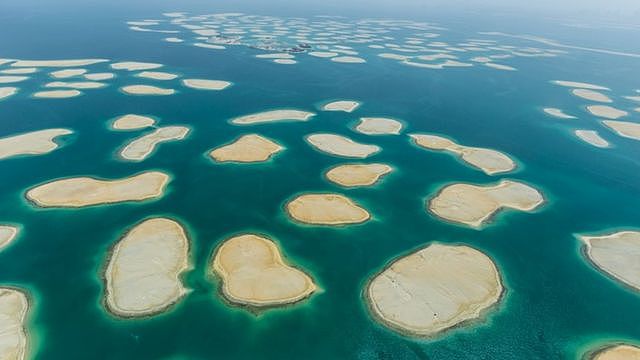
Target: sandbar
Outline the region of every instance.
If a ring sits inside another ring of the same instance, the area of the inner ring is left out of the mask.
[[[620,136],[636,140],[640,140],[640,123],[629,122],[621,121],[607,120],[603,120],[602,123],[609,128],[616,132]]]
[[[106,72],[108,73],[96,73],[84,74],[83,76],[85,79],[95,81],[99,81],[111,79],[115,77],[115,74]]]
[[[562,119],[576,119],[576,117],[571,115],[566,114],[563,110],[556,108],[544,108],[543,110],[546,114]]]
[[[594,130],[575,130],[574,133],[577,137],[586,142],[594,146],[601,148],[606,148],[610,146],[609,142],[608,142],[598,134],[598,132]]]
[[[392,262],[380,273],[371,279],[365,291],[365,298],[375,319],[394,330],[410,336],[431,337],[468,321],[480,318],[487,310],[499,302],[504,291],[501,276],[495,264],[486,254],[467,246],[433,243]]]
[[[578,97],[591,101],[607,103],[614,102],[608,96],[599,92],[587,89],[572,89],[572,94]]]
[[[483,171],[488,175],[493,175],[511,171],[516,168],[516,163],[510,157],[503,153],[496,150],[484,148],[466,146],[458,144],[452,140],[441,136],[424,134],[411,134],[410,137],[418,146],[428,149],[440,151],[448,151],[458,156],[465,162]]]
[[[313,134],[306,137],[306,141],[315,148],[320,151],[333,155],[352,158],[366,158],[382,150],[379,146],[366,144],[358,143],[346,137],[340,135],[323,133],[321,134]]]
[[[121,88],[121,90],[127,94],[134,95],[171,95],[175,93],[175,89],[162,88],[154,86],[148,85],[129,85]]]
[[[200,90],[222,90],[230,86],[231,82],[219,80],[194,79],[193,79],[184,79],[182,82],[184,86]]]
[[[32,97],[39,98],[49,98],[54,99],[69,98],[76,97],[82,94],[82,92],[73,88],[72,90],[59,90],[41,91],[34,93]]]
[[[109,61],[110,60],[104,59],[77,59],[73,60],[20,60],[16,61],[11,64],[12,67],[71,67],[86,66]]]
[[[14,87],[0,87],[0,99],[8,98],[9,97],[16,94],[18,90],[18,88]]]
[[[363,208],[344,195],[333,193],[315,193],[300,195],[286,204],[286,210],[290,217],[297,221],[308,224],[323,225],[338,225],[357,224],[365,222],[371,217],[368,211]]]
[[[67,129],[59,128],[57,129],[50,129],[42,130],[16,135],[0,138],[0,159],[4,159],[21,155],[39,155],[49,153],[60,146],[54,140],[60,136],[67,135],[72,133],[72,131]]]
[[[105,304],[109,311],[118,316],[125,317],[133,317],[148,316],[162,312],[180,300],[187,292],[180,278],[181,274],[189,268],[189,240],[182,226],[176,221],[166,218],[152,218],[139,223],[126,233],[122,239],[114,246],[104,275],[105,279]]]
[[[212,263],[212,267],[215,272],[222,280],[222,293],[227,300],[235,304],[261,308],[279,306],[295,303],[307,298],[317,290],[316,286],[312,278],[304,272],[286,263],[283,259],[279,248],[273,241],[263,236],[252,234],[243,234],[225,240],[215,253]]]
[[[262,112],[238,117],[231,120],[231,123],[238,125],[246,125],[284,121],[308,121],[311,117],[315,116],[315,113],[305,111],[285,109],[283,110],[275,110]]]
[[[0,76],[0,84],[8,83],[12,83],[19,82],[29,79],[29,77],[27,76],[19,76],[15,75],[17,76]]]
[[[355,128],[358,132],[369,135],[384,135],[388,134],[395,135],[399,135],[403,127],[402,123],[396,120],[387,118],[371,117],[362,117],[359,124]]]
[[[168,37],[164,39],[166,42],[175,43],[179,43],[184,42],[184,40],[176,37]]]
[[[26,319],[30,306],[26,293],[20,289],[5,287],[0,287],[0,359],[7,360],[22,360],[26,358],[28,341],[27,342]]]
[[[637,291],[640,291],[640,231],[621,231],[601,236],[590,236],[580,235],[576,236],[584,243],[584,252],[589,261],[593,265],[599,270]]]
[[[347,164],[339,165],[330,169],[325,175],[328,180],[345,187],[370,186],[376,183],[384,176],[392,171],[392,167],[386,164],[374,163],[369,164]]]
[[[138,62],[119,62],[117,63],[113,63],[109,66],[113,69],[118,70],[136,71],[141,70],[149,70],[159,68],[164,65],[156,63]]]
[[[321,58],[329,58],[334,57],[338,55],[339,54],[335,52],[321,51],[311,51],[313,52],[309,52],[308,55]]]
[[[610,90],[609,88],[597,85],[586,83],[580,82],[566,81],[560,80],[556,80],[551,82],[555,84],[561,86],[575,88],[579,88],[593,90],[603,90],[607,91]]]
[[[335,62],[342,63],[366,63],[366,60],[362,58],[358,57],[350,56],[341,56],[337,57],[331,57],[330,59]]]
[[[62,78],[66,78],[73,77],[85,74],[88,71],[85,69],[63,69],[65,70],[60,70],[52,72],[48,75],[50,75],[55,78],[61,79]]]
[[[123,159],[134,161],[142,161],[148,157],[156,148],[161,143],[180,140],[184,139],[191,129],[183,126],[168,126],[166,127],[161,127],[148,134],[142,136],[133,140],[122,149],[119,154]]]
[[[78,177],[55,180],[37,186],[27,191],[25,197],[39,207],[73,207],[73,208],[132,201],[141,201],[162,196],[170,179],[167,174],[157,171],[148,171],[127,178],[111,180],[106,180],[89,177]]]
[[[618,345],[608,346],[598,351],[591,356],[588,360],[640,360],[640,347],[635,346],[626,344],[620,344]]]
[[[284,64],[288,65],[297,64],[297,62],[296,60],[288,59],[274,59],[273,62],[279,64]]]
[[[4,225],[0,225],[0,250],[1,250],[11,244],[16,237],[18,233],[19,229],[18,228],[14,226]]]
[[[232,143],[216,148],[209,152],[209,156],[218,162],[239,162],[243,163],[260,162],[266,161],[276,154],[284,149],[281,145],[269,139],[256,134],[248,134],[241,137]]]
[[[496,185],[476,185],[460,183],[445,186],[432,199],[427,201],[427,210],[439,217],[452,222],[463,224],[476,228],[480,228],[493,216],[502,209],[507,208],[523,211],[532,211],[541,205],[544,201],[543,195],[536,189],[519,182],[508,180],[502,180]]]
[[[111,127],[116,130],[135,130],[144,128],[152,126],[155,124],[156,120],[151,117],[133,114],[127,114],[117,118],[112,122]]]
[[[0,73],[5,74],[14,75],[31,74],[36,72],[39,70],[36,68],[9,68],[11,69],[0,70]]]
[[[156,80],[160,80],[164,81],[168,80],[172,80],[178,77],[178,76],[179,75],[165,72],[145,71],[144,71],[135,75],[136,77],[145,78]]]
[[[513,67],[507,65],[494,63],[492,62],[487,62],[483,64],[483,65],[494,69],[510,71],[516,71],[517,69]]]
[[[95,89],[103,87],[107,85],[105,83],[89,81],[72,82],[54,81],[56,82],[51,82],[44,85],[45,88],[63,88],[84,89]]]
[[[339,101],[335,101],[323,105],[322,110],[327,111],[341,111],[345,112],[350,113],[357,109],[360,105],[360,102],[356,101],[348,100],[343,100]]]

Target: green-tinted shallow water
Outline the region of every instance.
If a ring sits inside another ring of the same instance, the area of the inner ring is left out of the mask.
[[[367,65],[340,66],[321,59],[302,57],[296,66],[280,66],[253,58],[249,49],[235,48],[213,53],[196,48],[162,43],[159,35],[128,33],[122,22],[135,19],[119,13],[110,17],[90,18],[101,39],[120,43],[79,49],[59,38],[70,26],[42,35],[61,45],[50,49],[21,46],[18,41],[36,33],[27,19],[22,34],[11,40],[5,35],[2,57],[43,58],[103,57],[115,60],[153,61],[167,64],[164,70],[199,77],[233,81],[235,86],[220,92],[197,91],[174,85],[180,93],[166,97],[128,97],[116,89],[135,80],[122,75],[103,90],[86,91],[84,96],[67,100],[34,100],[28,96],[46,76],[42,71],[32,76],[43,79],[22,85],[19,94],[0,103],[0,135],[53,127],[68,127],[76,133],[63,139],[64,146],[46,156],[24,157],[0,161],[0,220],[24,225],[19,240],[0,254],[0,284],[23,287],[31,291],[33,303],[29,324],[35,356],[42,359],[509,359],[576,359],[590,348],[611,341],[640,341],[640,296],[597,272],[584,260],[574,234],[640,226],[640,144],[607,131],[581,108],[585,104],[547,81],[560,78],[611,86],[616,96],[629,95],[640,83],[637,59],[578,52],[552,59],[509,59],[519,72],[502,72],[481,67],[440,71],[417,69],[371,57]],[[393,259],[434,241],[470,245],[489,254],[498,264],[507,289],[504,299],[482,322],[447,333],[435,340],[417,340],[398,335],[372,321],[361,296],[366,280]],[[522,167],[506,177],[530,183],[543,191],[548,202],[535,213],[505,212],[481,232],[437,220],[425,211],[424,201],[449,182],[493,183],[503,177],[490,177],[468,167],[448,154],[424,151],[411,144],[406,135],[371,137],[349,130],[358,116],[386,116],[404,120],[408,132],[444,133],[462,143],[498,149],[514,156]],[[185,275],[185,284],[193,291],[166,314],[143,320],[118,320],[107,313],[102,305],[103,287],[101,277],[109,249],[128,228],[149,216],[175,217],[186,226],[191,240],[192,270]],[[212,250],[229,235],[250,231],[266,233],[276,240],[290,261],[309,271],[323,291],[290,308],[270,310],[257,316],[243,309],[229,306],[217,293],[218,284],[207,273]],[[173,176],[166,195],[159,200],[79,209],[36,209],[22,197],[28,188],[55,178],[88,175],[115,179],[151,169],[167,171]],[[370,160],[390,164],[396,169],[374,188],[344,190],[323,179],[324,170],[345,160],[319,153],[306,144],[303,136],[316,132],[335,132],[385,149]],[[348,195],[371,211],[374,220],[362,225],[339,228],[303,226],[290,221],[283,210],[284,202],[305,191],[336,191]],[[162,145],[152,157],[138,164],[116,160],[117,149],[139,133],[108,131],[107,120],[126,112],[158,116],[160,125],[185,124],[193,129],[187,140]],[[219,165],[203,156],[209,149],[254,131],[283,143],[287,150],[263,165]],[[251,112],[290,107],[315,111],[321,102],[341,98],[361,100],[364,105],[354,114],[321,112],[310,122],[238,127],[229,124],[228,119]],[[608,150],[596,149],[574,138],[570,130],[574,127],[596,129],[616,146]],[[541,107],[556,106],[581,117],[570,125],[542,114]],[[85,44],[87,40],[77,33],[69,37]],[[152,10],[140,17],[153,18],[161,13]],[[107,65],[95,65],[95,73]]]

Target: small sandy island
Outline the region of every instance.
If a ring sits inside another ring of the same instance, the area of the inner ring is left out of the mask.
[[[607,103],[609,103],[613,102],[609,97],[599,92],[591,90],[585,89],[575,89],[571,91],[573,95],[591,101]]]
[[[0,84],[8,83],[12,83],[24,81],[30,78],[26,76],[0,76]]]
[[[131,114],[127,114],[117,118],[111,123],[111,127],[116,130],[135,130],[149,127],[155,125],[156,120],[150,117],[141,115]]]
[[[184,79],[182,82],[184,86],[195,89],[202,90],[215,90],[217,91],[222,90],[230,86],[233,83],[226,81],[218,80],[196,79]]]
[[[243,163],[260,162],[266,161],[276,154],[284,149],[281,145],[269,139],[256,134],[248,134],[241,137],[230,144],[219,147],[209,152],[209,156],[218,162],[239,162]]]
[[[134,227],[114,246],[104,275],[105,281],[105,302],[109,311],[118,316],[125,317],[133,317],[148,316],[162,312],[180,300],[187,292],[182,283],[180,275],[189,268],[189,240],[182,226],[174,220],[163,218],[153,218],[144,221]]]
[[[137,77],[163,81],[172,80],[178,77],[178,75],[176,74],[164,72],[148,71],[144,71],[134,75]]]
[[[448,151],[458,156],[467,163],[477,168],[490,175],[512,171],[516,168],[516,164],[510,157],[503,153],[495,150],[483,148],[464,146],[456,143],[452,140],[441,136],[424,134],[411,134],[410,137],[418,146],[428,149],[440,151]]]
[[[388,134],[395,135],[399,135],[403,127],[402,123],[396,120],[387,118],[371,117],[364,117],[360,118],[360,122],[355,128],[358,132],[369,135],[384,135]]]
[[[496,213],[504,208],[509,208],[522,211],[532,211],[541,205],[544,201],[542,194],[537,190],[529,186],[519,182],[508,180],[503,180],[494,186],[481,186],[461,183],[449,185],[442,188],[436,196],[427,202],[427,207],[429,211],[439,217],[453,222],[467,225],[478,229]]]
[[[12,67],[75,67],[86,66],[109,61],[106,59],[74,59],[72,60],[20,60],[16,61],[11,64]]]
[[[125,70],[132,71],[149,70],[159,68],[164,65],[156,63],[138,62],[117,62],[119,63],[114,63],[109,66],[115,70]]]
[[[330,181],[345,187],[370,186],[376,183],[384,176],[392,171],[392,167],[385,164],[373,163],[371,164],[346,164],[337,166],[330,169],[325,176]]]
[[[232,119],[231,123],[238,125],[247,125],[263,123],[285,121],[308,121],[311,117],[315,116],[315,113],[298,110],[282,109],[284,110],[275,110],[262,112],[243,116]]]
[[[82,92],[73,88],[72,90],[60,90],[42,91],[34,93],[32,97],[39,98],[48,98],[53,99],[70,98],[78,96],[82,94]]]
[[[74,82],[54,81],[56,82],[51,82],[44,85],[45,88],[61,88],[84,89],[96,89],[101,88],[106,86],[107,84],[101,82],[85,81]]]
[[[606,148],[610,146],[609,142],[600,136],[597,131],[593,130],[575,130],[574,133],[578,138],[584,141],[593,146],[601,148]]]
[[[148,134],[142,136],[133,140],[120,151],[120,156],[126,160],[137,161],[142,161],[148,157],[156,148],[159,144],[164,142],[181,140],[186,137],[190,130],[189,128],[182,126],[169,126],[159,128]]]
[[[61,79],[73,77],[85,74],[88,71],[85,69],[64,69],[62,70],[54,71],[49,74],[51,76],[58,79]]]
[[[11,244],[16,237],[18,233],[19,229],[18,228],[14,226],[4,225],[0,225],[0,251]]]
[[[301,195],[290,201],[286,206],[286,210],[290,217],[300,222],[308,224],[325,225],[341,225],[362,223],[370,219],[370,215],[367,210],[361,207],[345,196],[333,193],[320,193],[316,194],[307,194]]]
[[[105,180],[88,177],[79,177],[56,180],[37,186],[27,191],[25,197],[39,207],[81,207],[132,201],[141,201],[162,196],[170,179],[167,174],[157,171],[149,171],[126,178],[115,180]]]
[[[619,135],[628,138],[636,140],[640,140],[640,123],[620,121],[609,120],[605,120],[601,122],[606,126],[614,131]]]
[[[584,253],[593,265],[594,265],[601,271],[636,290],[640,291],[640,231],[622,231],[606,235],[600,236],[590,236],[580,235],[576,236],[584,243]]]
[[[131,95],[171,95],[175,93],[175,89],[164,88],[148,85],[130,85],[120,88],[125,93]]]
[[[29,310],[29,303],[26,293],[15,288],[0,287],[0,359],[13,360],[21,360],[25,359],[28,351],[27,344],[26,318]]]
[[[222,280],[222,292],[225,298],[232,303],[254,307],[271,307],[291,304],[307,298],[317,290],[312,278],[302,271],[290,266],[283,260],[279,249],[275,243],[266,237],[253,234],[244,234],[227,239],[217,250],[214,256],[212,267],[215,272]]]
[[[0,99],[2,99],[7,98],[16,94],[18,90],[18,88],[14,87],[0,87]]]
[[[67,129],[46,129],[8,137],[0,138],[0,160],[20,155],[39,155],[49,153],[60,146],[55,141],[57,137],[72,134],[72,131]]]
[[[325,104],[322,108],[323,111],[341,111],[345,112],[350,113],[357,109],[360,105],[360,102],[356,101],[348,100],[342,100],[340,101],[336,101]]]
[[[100,81],[107,80],[111,79],[115,77],[115,74],[106,72],[107,73],[92,73],[83,75],[84,78],[88,80],[95,81]]]
[[[628,112],[604,105],[591,105],[586,108],[592,115],[609,119],[617,119],[628,115]]]
[[[543,110],[546,114],[562,119],[576,119],[576,117],[571,115],[566,114],[563,110],[556,108],[544,108]]]
[[[382,150],[380,146],[358,143],[346,137],[335,134],[314,134],[306,137],[307,142],[318,150],[333,155],[354,158],[366,158]]]
[[[589,360],[640,360],[640,347],[624,344],[617,344],[619,345],[608,346],[600,350],[595,352],[592,356],[589,357]]]
[[[434,243],[392,262],[380,273],[371,279],[365,291],[366,300],[375,318],[383,324],[403,334],[426,337],[434,336],[467,321],[480,318],[488,309],[499,302],[504,291],[500,274],[492,260],[482,252],[467,246],[459,246]]]
[[[560,80],[556,80],[551,82],[555,84],[564,87],[579,88],[593,90],[603,90],[607,91],[611,89],[601,86],[588,83],[569,81]]]

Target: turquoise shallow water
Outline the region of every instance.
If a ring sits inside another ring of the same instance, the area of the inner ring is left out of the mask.
[[[159,35],[130,33],[122,23],[135,18],[119,12],[82,18],[74,14],[51,17],[42,34],[31,26],[45,16],[10,21],[21,35],[3,37],[3,57],[42,58],[104,57],[115,60],[155,61],[166,64],[165,71],[235,82],[228,90],[212,93],[181,88],[177,95],[166,97],[130,97],[116,91],[119,86],[132,83],[132,78],[120,76],[108,87],[71,100],[35,100],[28,97],[47,73],[34,74],[41,79],[21,86],[21,93],[0,103],[0,135],[52,127],[67,127],[75,130],[60,149],[44,156],[0,160],[0,220],[24,225],[17,243],[0,253],[0,284],[24,287],[32,292],[33,308],[29,323],[37,359],[167,359],[576,359],[591,347],[610,341],[640,341],[640,296],[597,272],[584,261],[574,234],[640,226],[639,143],[610,134],[582,109],[585,104],[547,81],[560,78],[608,85],[617,96],[628,95],[640,85],[637,59],[580,52],[552,59],[510,59],[518,72],[500,72],[480,67],[442,71],[427,71],[371,58],[366,66],[337,66],[325,60],[303,57],[296,66],[279,66],[250,57],[251,50],[232,47],[220,53],[162,43]],[[433,241],[471,245],[491,255],[502,273],[507,291],[501,304],[481,322],[427,341],[403,337],[372,322],[361,296],[366,281],[392,259]],[[504,177],[536,185],[549,201],[536,213],[506,212],[480,232],[440,221],[424,211],[424,201],[444,184],[453,182],[492,183],[503,177],[490,177],[468,167],[446,154],[424,151],[410,144],[406,136],[369,137],[349,130],[357,116],[387,116],[404,120],[408,131],[443,133],[465,144],[490,147],[512,154],[522,166],[518,171]],[[108,250],[131,225],[153,215],[176,217],[186,226],[192,242],[191,257],[194,268],[185,275],[186,286],[194,290],[167,314],[144,320],[119,320],[107,314],[101,303],[103,292],[101,276]],[[217,293],[217,283],[206,274],[212,249],[230,235],[247,231],[267,233],[276,240],[290,260],[309,271],[323,290],[305,302],[286,309],[269,310],[257,316],[245,310],[228,306]],[[28,188],[54,178],[83,175],[113,178],[126,176],[150,169],[168,171],[173,177],[165,196],[158,200],[73,210],[33,208],[22,196]],[[385,149],[370,160],[392,164],[396,170],[375,187],[346,191],[322,179],[324,170],[345,160],[321,154],[308,146],[303,137],[314,132],[336,132]],[[301,226],[288,220],[282,205],[296,194],[308,191],[337,191],[348,195],[371,211],[374,220],[362,225],[339,228]],[[141,163],[121,162],[114,157],[118,148],[138,134],[107,130],[108,119],[130,112],[158,116],[160,125],[187,124],[193,131],[185,141],[163,144],[153,156]],[[202,154],[214,147],[254,131],[278,141],[288,149],[268,163],[259,165],[215,165]],[[344,98],[362,100],[364,105],[354,114],[320,112],[311,122],[232,127],[227,119],[252,112],[289,106],[313,111],[323,101]],[[595,149],[571,136],[573,126],[598,130],[616,146],[609,150]],[[570,125],[544,115],[540,108],[555,105],[581,117]],[[100,42],[88,47],[90,35],[78,33],[64,37],[73,27],[88,28],[89,21]],[[33,47],[48,39],[58,46]],[[152,11],[140,17],[153,18],[161,13]],[[633,103],[619,103],[622,108],[632,109]],[[39,33],[44,39],[28,40]]]

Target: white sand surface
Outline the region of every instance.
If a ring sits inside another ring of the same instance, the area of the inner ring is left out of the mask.
[[[197,79],[184,79],[182,82],[184,86],[200,90],[223,90],[230,86],[233,83],[226,81],[219,80]]]
[[[611,145],[606,140],[599,135],[597,131],[593,130],[585,130],[579,129],[581,130],[575,130],[574,133],[577,137],[591,145],[601,148],[607,148]]]
[[[162,96],[171,95],[175,93],[174,89],[167,88],[163,88],[149,85],[129,85],[121,88],[121,90],[127,94],[132,95],[147,95]]]
[[[178,75],[176,74],[164,72],[148,71],[144,71],[134,75],[137,77],[164,81],[168,80],[172,80],[178,77]]]
[[[110,61],[106,59],[74,59],[72,60],[17,60],[10,65],[13,67],[74,67],[87,66],[95,64]]]
[[[33,94],[33,97],[38,98],[47,98],[54,99],[69,98],[76,97],[83,94],[78,90],[74,89],[72,90],[62,90],[40,91]]]
[[[72,134],[71,130],[60,128],[55,129],[49,129],[36,131],[0,138],[0,160],[21,155],[40,155],[49,153],[60,146],[55,141],[56,137]]]
[[[322,106],[322,110],[327,111],[341,111],[345,112],[350,113],[357,109],[360,105],[360,102],[351,100],[341,100],[339,101],[334,101],[326,104]]]
[[[563,110],[555,108],[544,108],[543,111],[549,115],[562,119],[576,119],[576,117],[571,115],[566,114]]]
[[[120,151],[119,155],[126,160],[137,161],[143,161],[153,153],[159,144],[166,142],[181,140],[186,137],[190,130],[189,128],[182,126],[167,126],[158,128],[152,132],[135,139],[130,142]]]
[[[334,134],[320,133],[322,134],[313,134],[306,137],[307,142],[316,149],[322,152],[337,156],[353,158],[366,158],[381,151],[380,147],[376,145],[362,144],[354,141],[349,138],[340,135]]]
[[[308,121],[311,117],[315,116],[315,113],[305,111],[289,109],[284,109],[280,110],[276,110],[266,111],[238,117],[231,120],[231,123],[238,125],[247,125],[265,123],[285,121]]]
[[[129,61],[127,62],[121,62],[113,63],[109,66],[115,70],[124,70],[133,71],[148,70],[160,68],[164,65],[156,63],[139,62],[135,62]]]

